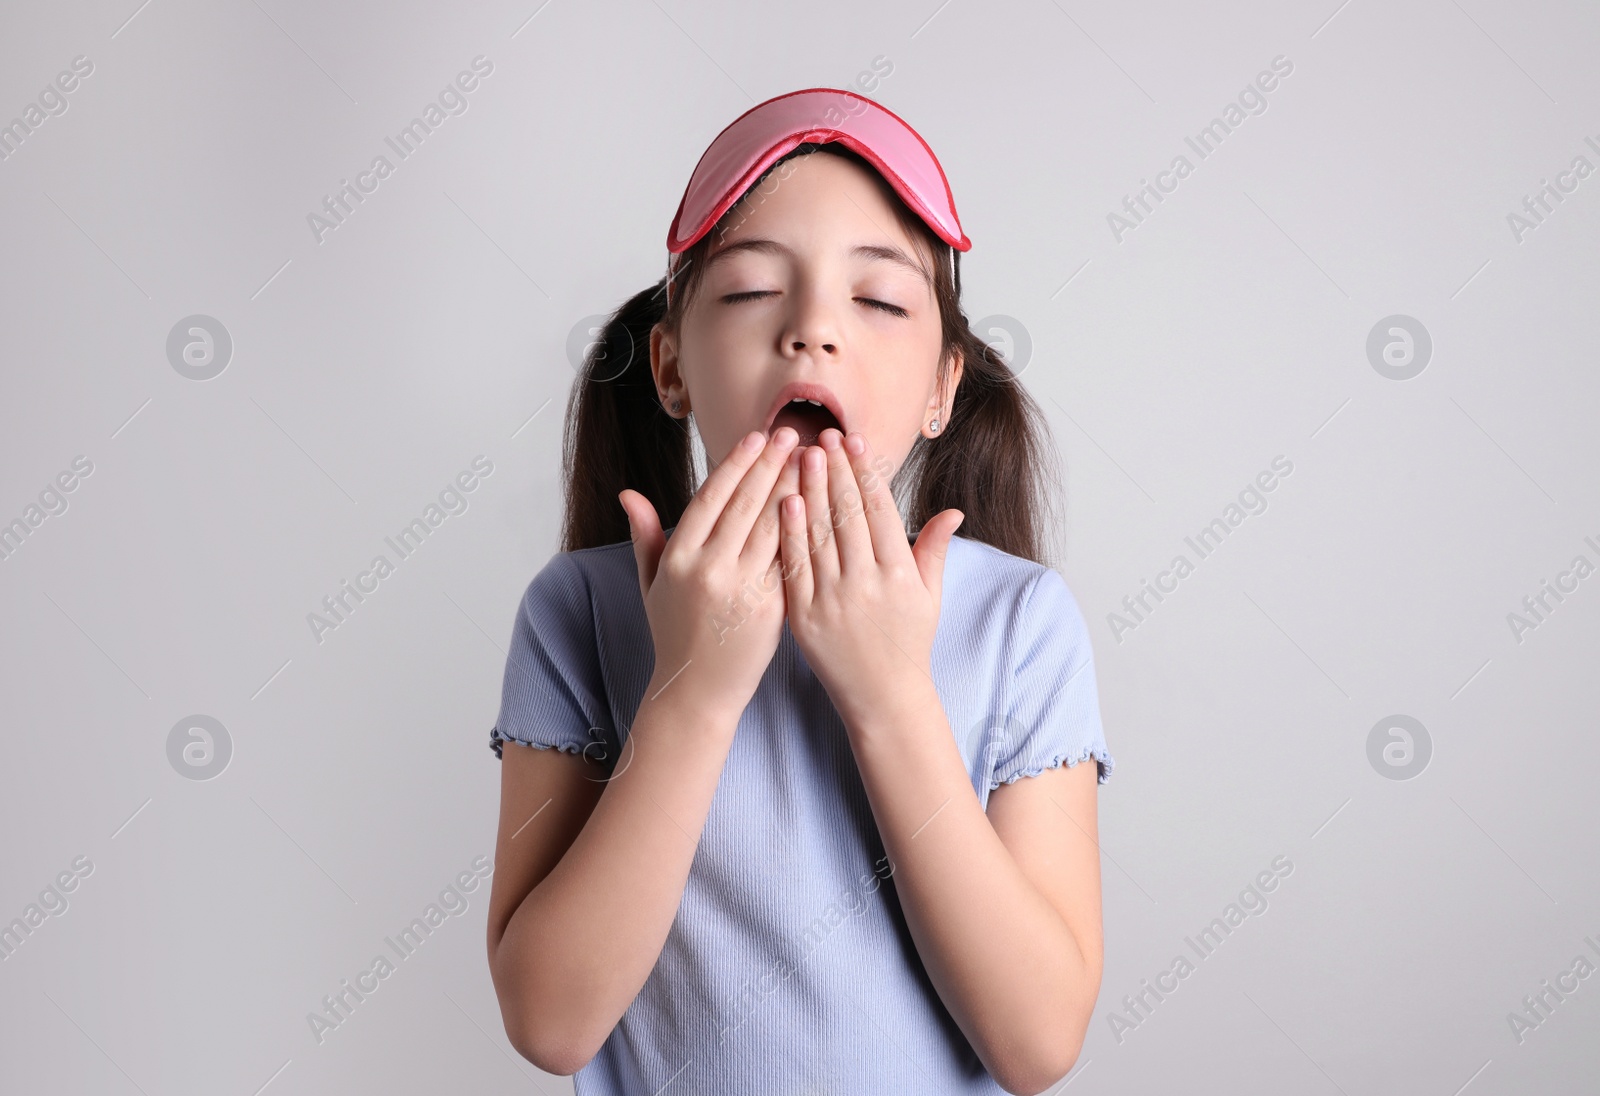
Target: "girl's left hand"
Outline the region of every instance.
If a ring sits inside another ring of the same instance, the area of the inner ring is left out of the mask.
[[[822,448],[808,447],[801,457],[801,493],[787,497],[780,508],[782,569],[785,583],[788,623],[800,649],[849,726],[914,685],[931,680],[931,652],[940,612],[944,564],[949,541],[965,515],[949,508],[929,519],[912,546],[889,487],[889,461],[874,457],[864,435],[827,428],[818,439]]]

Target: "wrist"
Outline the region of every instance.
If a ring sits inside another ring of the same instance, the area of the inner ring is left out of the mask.
[[[934,711],[942,713],[942,702],[932,677],[907,663],[903,663],[900,672],[875,676],[870,692],[835,699],[834,703],[848,731],[854,734],[894,734],[907,724],[917,722],[925,712]]]
[[[665,725],[702,736],[732,739],[748,701],[736,705],[727,698],[706,696],[686,674],[674,675],[652,675],[645,689],[635,722],[649,711],[653,719]]]

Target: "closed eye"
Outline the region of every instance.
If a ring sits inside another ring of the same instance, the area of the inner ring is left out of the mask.
[[[856,298],[860,301],[870,307],[898,317],[905,317],[909,315],[908,311],[902,307],[878,300],[869,298]],[[776,295],[777,291],[746,291],[726,295],[721,299],[725,303],[737,303],[769,296]]]
[[[867,298],[857,298],[864,303],[874,308],[881,310],[898,317],[904,317],[908,315],[907,309],[884,302]]]

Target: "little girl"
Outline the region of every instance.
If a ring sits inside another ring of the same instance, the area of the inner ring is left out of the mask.
[[[502,760],[502,799],[488,927],[489,964],[510,1042],[541,1070],[574,1076],[578,1095],[1043,1093],[1073,1069],[1100,983],[1102,946],[1095,792],[1111,773],[1085,620],[1060,573],[1040,562],[1045,424],[1036,404],[962,313],[957,253],[968,249],[940,163],[910,125],[870,100],[839,89],[807,89],[760,103],[725,128],[699,160],[668,234],[668,276],[622,304],[592,348],[567,408],[563,547],[530,582],[518,610],[491,747]],[[698,485],[688,420],[692,414],[710,471]]]

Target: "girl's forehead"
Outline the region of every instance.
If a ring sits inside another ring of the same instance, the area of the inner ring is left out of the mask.
[[[837,259],[854,267],[874,267],[889,275],[914,277],[932,285],[928,256],[906,232],[890,211],[880,218],[774,218],[743,223],[725,239],[720,238],[703,261],[707,275],[721,269],[741,269],[752,261],[765,266],[775,262],[796,267],[811,259]]]
[[[857,264],[882,264],[887,272],[913,276],[931,286],[931,276],[925,266],[908,247],[885,240],[875,234],[865,237],[848,234],[829,246],[831,250]],[[708,272],[737,261],[739,256],[754,255],[766,256],[795,265],[805,257],[800,250],[782,239],[761,235],[746,235],[721,245],[706,259]]]
[[[813,231],[849,231],[856,234],[870,228],[904,246],[910,244],[891,204],[895,199],[887,183],[876,173],[842,157],[824,153],[812,153],[786,161],[771,170],[730,209],[716,232],[721,239],[732,239],[737,235],[772,235],[769,226],[804,227]]]

